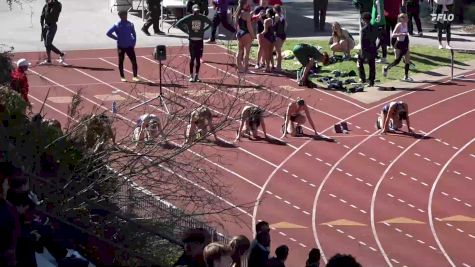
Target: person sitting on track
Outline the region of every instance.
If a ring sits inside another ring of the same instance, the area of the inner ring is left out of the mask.
[[[151,141],[161,136],[163,137],[163,134],[159,119],[156,115],[146,113],[138,118],[136,126],[134,130],[133,139],[134,142],[144,142]]]
[[[303,70],[301,71],[297,71],[297,81],[300,86],[308,85],[308,78],[310,70],[314,65],[318,61],[322,62],[325,65],[327,65],[329,61],[328,53],[325,52],[321,53],[317,47],[311,45],[305,44],[297,44],[293,49],[294,57],[302,64]]]
[[[293,136],[302,135],[303,131],[301,125],[305,123],[307,118],[316,135],[318,135],[308,109],[307,105],[303,99],[298,98],[297,100],[289,104],[286,112],[284,120],[284,124],[282,127],[283,134],[282,138],[286,137],[287,133],[289,133]],[[300,114],[304,110],[305,115]]]
[[[410,127],[408,104],[399,100],[398,102],[390,102],[384,106],[380,116],[378,117],[377,124],[377,128],[382,129],[381,133],[385,133],[388,131],[388,127],[392,131],[398,130],[402,128],[402,120],[406,121],[407,128],[409,133],[414,133]]]
[[[199,140],[203,138],[210,132],[214,137],[217,142],[218,138],[216,135],[212,122],[212,114],[210,110],[206,107],[199,107],[191,113],[190,118],[190,123],[187,128],[185,138],[185,143],[190,143],[196,140]]]
[[[263,116],[264,110],[258,107],[252,106],[245,106],[242,111],[241,115],[240,124],[237,134],[236,141],[240,141],[241,134],[245,136],[245,137],[257,139],[258,137],[258,130],[259,126],[261,126],[264,134],[264,138],[267,138],[266,130]],[[243,132],[244,129],[244,134]]]

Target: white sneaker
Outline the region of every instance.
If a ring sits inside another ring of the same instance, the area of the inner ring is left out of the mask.
[[[404,77],[403,81],[408,82],[413,82],[413,79],[410,77]]]
[[[387,66],[383,66],[383,68],[382,73],[384,77],[387,77],[388,73],[388,69]]]
[[[446,46],[446,49],[451,50],[452,48],[448,43]]]
[[[443,45],[441,44],[439,44],[438,48],[441,49],[443,49]]]
[[[42,66],[45,65],[50,65],[53,63],[51,61],[45,60],[43,61],[41,61],[38,65]]]
[[[64,52],[61,56],[60,54],[60,58],[57,60],[60,64],[67,65],[67,64],[64,59],[65,58],[65,54]]]
[[[387,63],[387,59],[385,58],[381,58],[377,60],[376,63],[381,64],[386,64]]]

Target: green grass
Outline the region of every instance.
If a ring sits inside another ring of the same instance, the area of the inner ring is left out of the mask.
[[[450,51],[446,50],[440,50],[434,47],[419,45],[411,46],[411,61],[416,65],[416,69],[410,71],[409,75],[413,76],[420,73],[430,74],[432,70],[441,67],[450,65]],[[376,80],[378,80],[382,83],[390,81],[399,80],[404,77],[404,66],[402,62],[398,65],[390,70],[388,77],[382,77],[382,64],[376,64]],[[338,69],[338,70],[347,72],[351,70],[357,72],[356,59],[352,59],[352,60],[329,65],[323,67],[320,73],[322,75],[329,75],[334,70]],[[331,52],[329,48],[328,41],[322,40],[287,40],[284,44],[283,50],[291,50],[297,43],[306,43],[323,47],[323,50],[327,52],[331,55]],[[463,62],[475,60],[475,54],[461,53],[457,53],[455,57],[455,65],[464,64]],[[294,71],[301,66],[297,60],[293,59],[289,60],[283,60],[282,64],[282,68],[289,71]],[[255,59],[257,55],[257,45],[254,45],[250,56]],[[394,60],[394,54],[391,49],[388,52],[388,61],[391,62]],[[236,42],[231,42],[229,48],[233,51],[237,50]],[[367,64],[365,64],[366,75],[369,75]],[[316,82],[316,77],[312,77],[313,82]]]

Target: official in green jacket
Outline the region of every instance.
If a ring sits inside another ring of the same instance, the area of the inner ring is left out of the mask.
[[[204,32],[211,27],[212,23],[208,18],[200,13],[200,6],[196,3],[192,8],[193,13],[182,18],[176,23],[176,27],[189,35],[189,41],[190,63],[189,65],[190,69],[190,82],[202,82],[198,77],[200,66],[200,61],[203,54],[204,42],[203,43]],[[196,70],[195,67],[195,62],[196,64]]]

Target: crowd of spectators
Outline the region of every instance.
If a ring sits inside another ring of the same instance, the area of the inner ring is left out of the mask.
[[[182,240],[184,244],[184,252],[177,262],[172,266],[177,267],[226,267],[230,266],[235,267],[285,267],[287,258],[291,252],[287,245],[279,245],[272,254],[271,247],[270,225],[265,221],[260,221],[255,225],[256,234],[252,242],[245,235],[239,235],[232,238],[228,244],[213,242],[210,234],[203,228],[190,229],[184,233]],[[327,267],[362,267],[352,255],[336,254],[328,260]],[[302,266],[309,267],[320,267],[321,259],[320,249],[313,248],[309,251],[307,260],[302,262]]]

